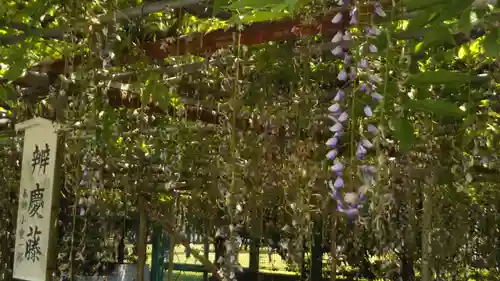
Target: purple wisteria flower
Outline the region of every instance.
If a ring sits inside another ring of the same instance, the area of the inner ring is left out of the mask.
[[[339,91],[338,89],[338,91],[334,98],[334,101],[338,101],[343,100],[345,96],[345,92],[344,91],[340,89]]]
[[[90,172],[89,168],[84,168],[83,171],[82,180],[80,181],[80,185],[83,186],[87,185],[89,183],[90,177]]]
[[[378,131],[377,127],[372,124],[368,124],[367,127],[367,131],[370,133],[374,134],[378,132]]]
[[[337,175],[341,176],[344,166],[341,162],[337,161],[331,168],[332,172],[333,172]]]
[[[334,135],[327,140],[326,144],[331,150],[325,155],[329,160],[333,160],[333,164],[330,169],[332,173],[332,179],[328,182],[333,198],[337,203],[337,210],[346,214],[350,219],[358,215],[368,189],[375,177],[376,167],[369,165],[361,165],[360,170],[364,184],[359,188],[359,192],[350,192],[341,197],[341,190],[344,186],[343,171],[345,167],[338,157],[338,147],[340,143],[340,137],[344,132],[350,117],[344,107],[346,95],[345,89],[338,89],[328,110],[331,113],[327,116],[335,123],[328,128]],[[373,109],[384,97],[377,91],[377,84],[381,83],[382,79],[374,73],[367,58],[361,57],[358,63],[354,64],[354,59],[342,42],[352,40],[351,30],[347,29],[335,34],[331,41],[337,45],[331,51],[333,55],[343,59],[343,64],[336,78],[340,81],[353,84],[358,77],[368,77],[368,81],[359,81],[358,90],[371,97],[371,101],[363,106],[365,127],[369,137],[375,137],[378,133],[377,127],[370,122],[374,115]],[[358,25],[358,4],[350,5],[349,0],[337,0],[338,4],[349,8],[349,19],[344,19],[344,13],[339,12],[332,19],[332,23],[339,23],[349,20],[349,26]],[[361,138],[356,147],[356,157],[360,160],[364,159],[369,149],[373,148],[373,141],[362,133]],[[375,37],[380,33],[376,26],[367,26],[359,37],[368,39]],[[379,0],[372,1],[373,9],[373,16],[385,17],[386,15]],[[362,49],[369,54],[375,54],[379,51],[377,45],[366,43]]]

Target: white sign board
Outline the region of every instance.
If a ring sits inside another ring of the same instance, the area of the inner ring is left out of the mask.
[[[58,137],[56,128],[51,121],[40,118],[36,118],[17,125],[16,129],[25,130],[24,144],[23,149],[21,178],[17,219],[16,238],[13,275],[16,279],[31,281],[48,281],[48,270],[52,256],[50,246],[55,231],[53,206],[59,195],[54,193]]]

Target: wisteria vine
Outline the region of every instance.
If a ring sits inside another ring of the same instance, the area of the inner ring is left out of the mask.
[[[79,210],[79,215],[84,216],[87,212],[87,211],[95,202],[94,196],[91,195],[96,192],[97,189],[103,187],[103,184],[101,180],[101,175],[99,171],[91,171],[88,167],[84,167],[82,177],[80,182],[80,186],[85,187],[91,187],[90,191],[90,195],[86,197],[80,197],[78,202]]]
[[[352,218],[358,215],[364,201],[366,192],[374,184],[375,174],[377,170],[375,166],[367,164],[360,165],[359,169],[363,185],[355,192],[346,192],[343,197],[340,192],[344,186],[344,177],[343,172],[346,165],[338,157],[341,137],[345,132],[349,120],[351,117],[351,136],[353,136],[355,124],[354,105],[356,92],[371,96],[372,101],[365,104],[363,109],[364,117],[362,122],[363,128],[360,132],[360,137],[353,156],[363,162],[369,149],[373,148],[373,138],[378,134],[378,128],[373,123],[373,106],[382,100],[382,95],[377,92],[377,85],[383,81],[373,70],[368,59],[368,54],[375,54],[379,51],[374,44],[370,43],[371,39],[379,35],[379,31],[374,22],[374,17],[385,17],[386,15],[379,1],[375,0],[371,4],[372,8],[370,23],[362,28],[358,22],[359,6],[357,1],[337,0],[338,4],[344,7],[349,11],[347,19],[343,12],[339,12],[332,18],[332,23],[338,24],[349,20],[348,27],[336,33],[332,40],[337,46],[332,49],[332,55],[343,59],[342,68],[337,77],[338,81],[345,86],[339,87],[333,99],[333,103],[328,109],[329,113],[328,117],[335,123],[328,129],[334,134],[326,143],[330,150],[325,157],[334,162],[331,168],[333,178],[328,182],[334,199],[337,203],[337,210]],[[354,56],[353,44],[348,44],[357,39],[360,47],[357,63]],[[349,108],[352,113],[347,113]]]

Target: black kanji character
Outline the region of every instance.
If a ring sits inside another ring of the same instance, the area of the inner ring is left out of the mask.
[[[48,144],[45,144],[45,148],[41,150],[40,149],[38,145],[35,145],[35,149],[33,152],[32,164],[33,172],[35,171],[36,166],[39,166],[39,170],[43,168],[43,172],[44,174],[49,163],[50,149]]]
[[[43,193],[45,189],[41,188],[40,189],[40,184],[36,183],[36,188],[30,192],[30,198],[29,202],[28,211],[30,217],[37,215],[38,218],[43,218],[39,211],[43,208],[44,204],[43,197]]]
[[[41,254],[42,254],[40,246],[40,239],[39,235],[43,233],[38,229],[38,225],[34,228],[30,226],[30,230],[28,234],[27,233],[27,237],[29,237],[26,242],[25,249],[25,258],[29,261],[30,261],[34,262],[39,260]]]

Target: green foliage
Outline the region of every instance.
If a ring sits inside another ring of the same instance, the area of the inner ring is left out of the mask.
[[[394,125],[395,129],[394,134],[394,138],[399,141],[399,147],[401,151],[406,152],[410,151],[417,139],[416,138],[413,127],[409,120],[400,118],[394,120]]]
[[[403,0],[403,5],[408,11],[423,10],[423,9],[436,8],[438,5],[446,3],[448,1],[449,3],[449,0],[405,0],[404,2]]]
[[[485,37],[484,41],[483,42],[483,47],[487,56],[494,57],[500,57],[500,30],[498,29],[494,29],[489,32]]]
[[[236,13],[231,20],[232,22],[248,24],[254,22],[273,21],[288,17],[293,14],[310,1],[308,0],[271,0],[273,1],[265,0],[250,0],[234,1],[230,3],[221,0],[215,1],[214,8],[214,12],[222,8],[227,10],[236,12]]]
[[[228,9],[238,10],[241,9],[251,9],[253,10],[264,9],[279,5],[283,5],[285,2],[285,0],[265,0],[267,1],[261,0],[244,0],[240,1],[237,1],[233,2],[227,6],[225,7]]]
[[[416,45],[415,50],[416,53],[421,53],[433,47],[442,45],[447,43],[451,44],[455,44],[453,37],[448,27],[444,26],[437,26],[439,27],[434,27],[430,29],[425,33],[423,41]]]
[[[460,109],[459,107],[452,103],[448,102],[444,100],[433,100],[427,99],[429,100],[408,100],[404,105],[407,109],[411,109],[415,112],[428,112],[436,115],[442,117],[448,116],[452,116],[459,117],[465,115],[465,112]]]
[[[416,85],[422,85],[443,84],[449,84],[454,85],[468,83],[474,78],[470,74],[453,71],[447,71],[439,70],[437,71],[428,71],[410,75],[407,81],[409,84]]]
[[[470,18],[475,14],[473,14],[471,9],[465,9],[459,19],[457,26],[458,26],[458,30],[463,33],[467,36],[469,36],[473,26],[472,23],[473,19]]]
[[[214,16],[218,13],[220,12],[221,8],[227,6],[228,4],[228,0],[214,0],[213,3],[212,10],[213,8],[213,14]]]

